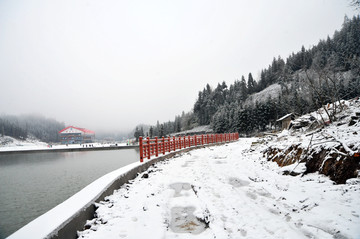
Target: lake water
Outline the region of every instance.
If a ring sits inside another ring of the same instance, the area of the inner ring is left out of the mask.
[[[55,152],[0,155],[0,238],[5,238],[17,230],[31,221],[67,199],[86,186],[100,177],[114,170],[139,160],[139,154],[138,149],[124,149],[120,150],[91,151],[73,152]]]

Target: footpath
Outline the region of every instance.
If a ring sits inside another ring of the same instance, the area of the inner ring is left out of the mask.
[[[154,165],[135,179],[124,185],[103,201],[97,204],[96,217],[86,224],[83,231],[78,232],[79,238],[204,238],[360,238],[360,179],[349,179],[346,184],[336,185],[328,178],[318,173],[294,176],[283,175],[283,170],[292,170],[296,165],[280,168],[276,163],[267,161],[261,156],[265,146],[251,143],[257,139],[241,139],[236,142],[189,151]],[[305,169],[302,164],[295,168],[300,172]]]

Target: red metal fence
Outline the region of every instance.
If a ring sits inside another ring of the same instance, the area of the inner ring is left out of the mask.
[[[153,139],[148,138],[150,137],[145,138],[139,137],[140,162],[143,162],[143,159],[146,158],[150,159],[152,155],[158,157],[159,153],[164,155],[167,152],[176,151],[177,149],[181,149],[190,147],[195,146],[209,144],[218,143],[235,141],[239,139],[239,133],[226,133],[224,134],[218,134],[198,135],[175,137],[164,137],[160,138],[156,137]]]

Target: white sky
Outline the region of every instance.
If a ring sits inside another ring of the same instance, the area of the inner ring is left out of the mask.
[[[307,49],[341,28],[346,13],[350,18],[356,13],[349,5],[347,0],[206,0],[107,0],[103,1],[87,0],[33,0],[0,0],[0,113],[12,114],[37,113],[62,121],[68,124],[95,130],[130,130],[139,123],[155,124],[157,119],[161,122],[171,120],[177,115],[191,110],[200,90],[208,83],[214,87],[220,82],[224,81],[228,84],[251,72],[256,78],[260,70],[267,67],[274,57],[281,56],[285,58],[292,52],[298,52],[303,44]]]

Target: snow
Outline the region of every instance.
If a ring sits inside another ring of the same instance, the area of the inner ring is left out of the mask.
[[[305,149],[311,144],[312,149],[319,150],[323,147],[331,149],[343,144],[354,152],[360,152],[360,120],[349,126],[349,120],[360,111],[360,100],[345,101],[346,109],[336,116],[339,120],[321,129],[313,129],[311,125],[293,130],[284,130],[276,136],[268,136],[261,138],[242,138],[238,141],[220,146],[212,146],[178,154],[172,158],[156,164],[133,180],[123,186],[97,205],[96,218],[87,222],[85,230],[78,232],[79,238],[147,238],[150,234],[152,238],[270,238],[360,238],[360,178],[349,179],[345,184],[336,185],[327,177],[317,173],[302,175],[306,168],[304,163],[298,163],[281,168],[274,162],[267,161],[262,154],[267,147],[285,148],[293,144],[299,145]],[[8,238],[43,238],[69,219],[76,212],[84,208],[118,177],[141,163],[134,163],[100,178],[66,201],[24,227]],[[297,119],[316,121],[317,111]],[[301,173],[297,176],[284,175],[285,171]]]
[[[213,131],[210,125],[202,125],[204,126],[199,126],[195,127],[192,129],[179,132],[173,134],[175,135],[179,135],[194,134],[201,132],[210,133],[214,132]]]
[[[277,121],[281,121],[291,116],[293,114],[291,113],[290,113],[286,115],[277,120]]]
[[[98,143],[76,144],[70,144],[66,145],[54,144],[51,145],[47,143],[43,142],[40,141],[34,138],[29,138],[25,140],[20,140],[7,136],[1,136],[0,139],[0,152],[17,151],[39,150],[43,150],[66,149],[72,149],[88,147],[90,144],[92,148],[95,148],[110,147],[115,145],[115,143]],[[126,143],[117,143],[118,146],[126,146]]]
[[[257,93],[250,95],[246,100],[244,104],[246,106],[251,105],[255,105],[256,102],[264,102],[270,98],[272,99],[276,99],[281,92],[281,87],[280,85],[276,83],[269,86],[263,90]]]
[[[278,134],[276,138],[269,136],[264,140],[271,145],[272,147],[282,149],[295,144],[305,149],[311,144],[311,148],[317,150],[321,148],[333,149],[336,153],[341,154],[334,148],[340,145],[342,145],[346,152],[350,155],[354,155],[354,153],[360,151],[360,123],[359,119],[354,125],[349,126],[349,123],[353,117],[360,113],[360,101],[356,98],[351,100],[341,102],[344,107],[344,110],[336,114],[337,121],[330,123],[325,127],[320,128],[323,123],[323,118],[325,121],[329,120],[327,115],[323,109],[302,116],[292,121],[292,125],[300,125],[300,122],[308,121],[310,123],[308,126],[297,129],[284,130]],[[313,124],[318,125],[317,128],[313,129]],[[332,110],[332,105],[327,106]]]
[[[255,138],[243,139],[233,143],[194,150],[156,164],[130,182],[124,185],[105,200],[97,205],[97,217],[87,223],[87,229],[78,233],[81,238],[147,238],[150,234],[152,238],[294,238],[360,238],[360,179],[351,179],[347,184],[336,185],[326,177],[316,173],[297,177],[283,175],[284,168],[279,168],[276,163],[267,161],[262,157],[262,152],[267,146],[263,144],[252,144],[260,139]],[[299,171],[304,171],[304,164],[288,166],[288,170],[295,168]]]
[[[92,183],[65,201],[31,222],[20,229],[8,237],[8,239],[41,238],[45,238],[61,225],[65,223],[77,212],[81,211],[103,192],[103,190],[110,186],[119,176],[123,175],[140,164],[141,163],[137,162],[126,166],[105,175]]]
[[[19,140],[9,136],[0,136],[0,151],[11,151],[16,149],[16,148],[25,150],[32,149],[38,149],[47,148],[48,144],[40,141],[34,138],[29,138],[25,140]]]

